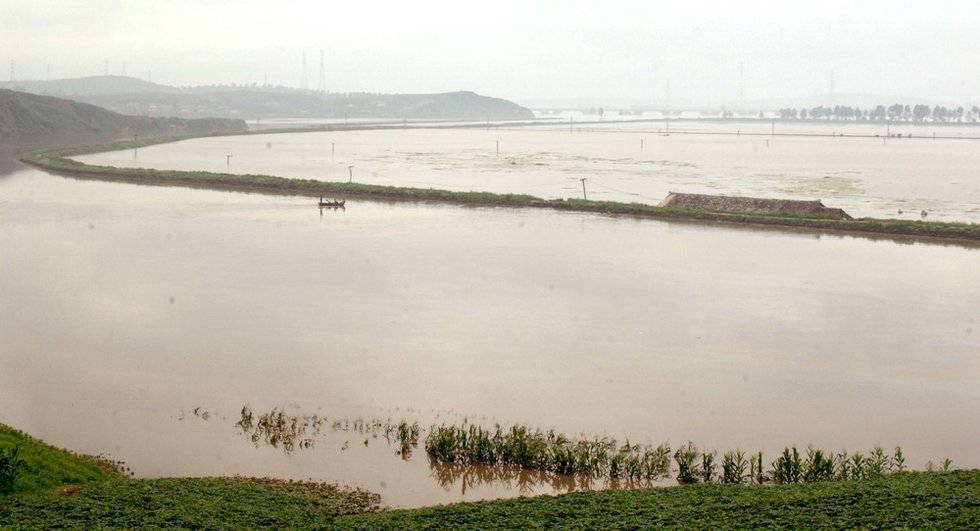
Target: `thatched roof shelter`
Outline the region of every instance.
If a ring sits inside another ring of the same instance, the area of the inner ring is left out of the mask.
[[[670,192],[667,196],[658,206],[716,212],[735,213],[787,215],[850,220],[851,216],[839,208],[831,208],[824,206],[820,200],[805,201],[801,200],[773,199],[760,198],[677,193]]]

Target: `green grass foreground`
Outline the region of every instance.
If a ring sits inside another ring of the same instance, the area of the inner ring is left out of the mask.
[[[980,241],[980,224],[962,223],[872,218],[849,220],[836,220],[799,216],[763,214],[738,214],[659,207],[647,204],[571,199],[546,201],[540,198],[523,194],[499,194],[487,192],[458,192],[443,190],[287,178],[267,175],[243,175],[213,172],[164,170],[87,165],[69,158],[78,155],[135,148],[187,139],[194,136],[172,136],[121,141],[109,144],[33,152],[24,157],[22,161],[52,172],[86,178],[154,185],[171,185],[258,193],[348,197],[385,200],[434,201],[466,205],[548,208],[558,210],[632,216],[636,217],[801,228],[823,232],[843,232],[892,236],[915,239],[940,239],[963,244],[975,244]]]
[[[377,495],[318,483],[249,478],[198,478],[130,479],[105,462],[54,448],[0,423],[0,447],[17,445],[28,465],[19,478],[14,494],[0,495],[0,529],[130,529],[134,528],[277,529],[698,529],[756,528],[792,529],[975,529],[980,519],[980,470],[945,472],[902,472],[869,480],[770,486],[718,485],[707,484],[679,487],[589,492],[441,506],[410,510],[374,511]]]
[[[98,482],[125,477],[120,469],[120,465],[95,457],[78,455],[46,444],[22,432],[0,424],[0,448],[20,448],[19,457],[24,461],[14,485],[14,492],[33,492],[46,490],[65,485],[77,485]]]
[[[466,503],[411,510],[381,512],[340,518],[335,522],[339,528],[354,529],[687,529],[976,529],[980,519],[980,471],[957,471],[945,473],[900,473],[871,480],[779,486],[703,485],[632,490],[614,490],[474,503]]]

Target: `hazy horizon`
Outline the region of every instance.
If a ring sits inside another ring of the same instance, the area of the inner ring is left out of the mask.
[[[980,5],[962,1],[910,2],[832,0],[803,6],[758,0],[730,3],[699,1],[678,3],[627,1],[602,4],[580,1],[499,2],[492,5],[434,1],[412,3],[365,2],[331,5],[304,0],[288,0],[273,4],[251,0],[216,0],[203,5],[189,0],[137,5],[116,0],[34,2],[15,0],[0,5],[0,61],[9,71],[3,80],[37,80],[123,74],[167,85],[267,84],[341,92],[434,93],[466,90],[521,102],[576,99],[695,102],[726,102],[801,98],[825,93],[869,94],[963,103],[980,101],[980,66],[969,58],[979,41],[974,27],[980,19]]]

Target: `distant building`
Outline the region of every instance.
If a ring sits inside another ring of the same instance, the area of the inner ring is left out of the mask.
[[[774,199],[696,194],[675,193],[670,192],[667,196],[658,206],[663,207],[682,208],[705,211],[733,213],[791,215],[832,219],[848,220],[853,218],[840,208],[831,208],[824,206],[820,200],[805,201],[801,200]]]

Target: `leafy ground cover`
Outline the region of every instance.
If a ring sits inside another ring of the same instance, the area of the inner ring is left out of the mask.
[[[57,528],[80,529],[190,528],[201,529],[318,529],[332,526],[337,516],[365,511],[377,505],[377,496],[363,491],[351,491],[327,484],[252,478],[232,477],[228,478],[170,478],[146,480],[115,479],[77,487],[64,487],[41,493],[10,495],[0,499],[0,528],[46,529]]]
[[[340,518],[335,523],[339,528],[362,529],[710,529],[975,529],[980,519],[980,471],[957,471],[945,473],[900,473],[869,480],[792,485],[756,486],[704,484],[680,487],[574,493],[565,495],[458,504],[410,510],[380,512]]]

